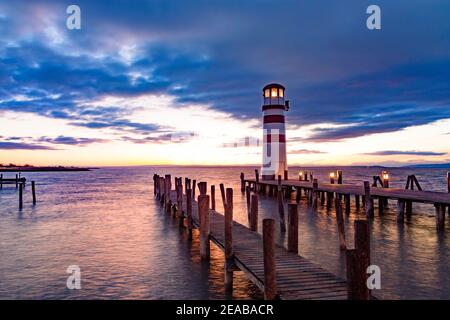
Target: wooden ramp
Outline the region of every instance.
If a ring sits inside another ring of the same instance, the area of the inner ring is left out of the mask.
[[[276,245],[276,276],[278,293],[281,299],[287,299],[291,300],[300,299],[309,299],[320,300],[329,299],[336,300],[347,299],[347,287],[345,281],[304,258],[293,253],[288,252],[284,247]],[[264,277],[263,244],[262,236],[258,233],[251,230],[245,226],[234,221],[233,224],[233,238],[234,260],[236,266],[247,275],[250,280],[264,292]],[[214,210],[210,210],[210,238],[217,246],[223,250],[225,242],[224,235],[225,224],[223,215]],[[193,223],[195,227],[199,227],[198,204],[194,200],[192,208]],[[170,194],[172,203],[176,203],[176,192],[172,190]],[[186,196],[183,194],[183,210],[186,210]]]

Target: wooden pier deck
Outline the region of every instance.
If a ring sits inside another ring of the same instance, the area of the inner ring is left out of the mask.
[[[422,203],[450,205],[450,193],[427,191],[412,190],[397,188],[388,188],[370,187],[370,195],[374,197],[379,197],[398,200],[399,199]],[[343,184],[319,183],[315,191],[322,192],[330,192],[338,194],[364,196],[365,192],[363,185]],[[313,183],[309,181],[282,180],[280,185],[284,188],[300,188],[309,190],[313,190]],[[257,183],[256,179],[244,179],[245,183],[258,184],[261,186],[278,186],[278,181],[274,180],[259,180]]]
[[[297,299],[332,300],[338,300],[347,299],[347,288],[346,281],[325,270],[319,266],[296,254],[289,252],[282,246],[276,245],[275,253],[276,261],[276,273],[277,291],[279,298],[288,300]],[[234,263],[240,270],[244,272],[253,283],[264,292],[264,272],[263,249],[263,240],[260,234],[251,230],[243,225],[233,221],[233,241]],[[224,232],[225,228],[224,215],[221,214],[214,210],[210,210],[210,239],[220,248],[225,251],[225,237]],[[199,224],[198,206],[197,202],[193,201],[192,212],[193,223],[195,227],[199,228]],[[170,196],[172,203],[177,203],[177,193],[172,190]],[[183,211],[186,211],[186,196],[183,194]]]

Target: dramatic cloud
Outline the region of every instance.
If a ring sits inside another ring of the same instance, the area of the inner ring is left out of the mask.
[[[63,136],[59,136],[55,138],[43,137],[40,138],[36,141],[43,142],[44,142],[52,144],[71,145],[82,146],[94,143],[99,143],[106,142],[106,141],[102,139],[92,138],[80,138]]]
[[[296,150],[288,151],[289,154],[323,154],[327,152],[325,152],[316,150],[300,149],[298,150]]]
[[[0,111],[28,112],[51,118],[68,120],[70,124],[90,129],[123,131],[118,136],[133,134],[142,135],[128,140],[136,143],[152,141],[148,134],[159,134],[163,128],[151,119],[129,120],[136,110],[120,104],[93,106],[89,103],[107,96],[134,97],[151,94],[172,96],[175,107],[190,104],[208,105],[214,110],[223,111],[238,119],[260,119],[261,89],[268,82],[278,81],[286,85],[292,108],[287,114],[288,125],[300,126],[328,123],[338,125],[333,128],[317,128],[304,141],[327,142],[386,132],[394,132],[411,126],[425,124],[450,117],[450,44],[447,40],[450,29],[450,19],[442,12],[450,12],[450,3],[437,0],[426,1],[417,6],[414,2],[403,0],[380,3],[383,13],[383,30],[370,32],[365,26],[367,2],[352,0],[343,3],[323,0],[308,2],[262,0],[257,2],[230,0],[203,1],[165,0],[143,1],[132,5],[126,0],[103,1],[77,0],[82,12],[82,29],[69,31],[65,27],[65,3],[46,0],[18,1],[0,3]]]
[[[390,150],[387,150],[383,151],[378,151],[369,153],[365,153],[363,154],[370,155],[384,156],[399,155],[409,155],[428,156],[440,156],[447,155],[447,153],[445,152],[441,152],[421,151],[410,151]]]
[[[0,140],[0,150],[56,150],[55,148],[48,146],[33,144],[22,143],[12,142],[1,142]]]

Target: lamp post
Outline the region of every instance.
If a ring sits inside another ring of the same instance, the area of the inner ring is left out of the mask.
[[[335,172],[331,172],[330,175],[330,183],[333,184],[335,183],[335,176],[336,176]]]
[[[382,176],[382,187],[385,188],[389,188],[389,173],[386,171],[382,171],[381,178]]]

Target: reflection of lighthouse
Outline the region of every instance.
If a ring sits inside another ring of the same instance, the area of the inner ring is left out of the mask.
[[[285,88],[279,84],[274,83],[268,85],[263,88],[264,103],[262,107],[263,115],[263,131],[264,135],[263,140],[263,163],[261,172],[263,180],[273,180],[279,175],[284,176],[284,170],[287,170],[286,146],[285,125],[285,120],[284,111],[289,110],[289,101],[285,101]]]

